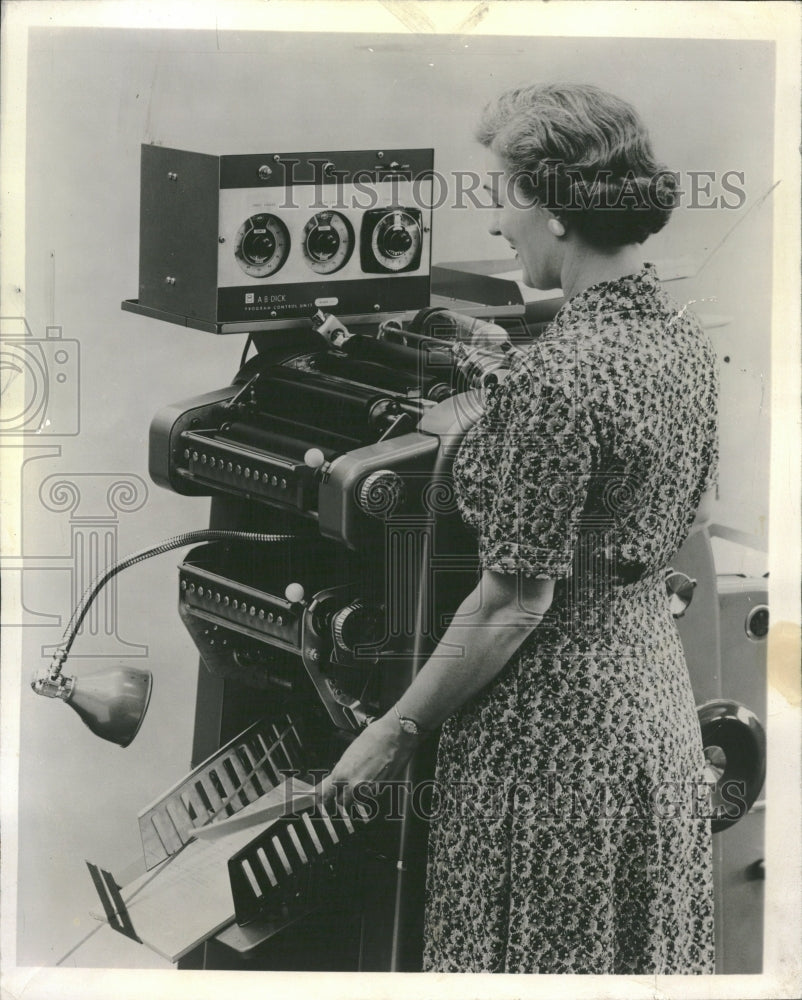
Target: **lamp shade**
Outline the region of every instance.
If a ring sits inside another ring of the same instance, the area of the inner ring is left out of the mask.
[[[117,665],[85,676],[74,678],[72,689],[67,701],[93,733],[106,740],[126,748],[134,739],[146,714],[152,687],[152,675],[150,671],[134,667]]]

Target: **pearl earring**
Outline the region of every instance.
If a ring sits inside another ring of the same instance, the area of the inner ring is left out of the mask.
[[[565,228],[559,220],[555,218],[550,218],[547,223],[547,227],[553,235],[560,237],[565,235]]]

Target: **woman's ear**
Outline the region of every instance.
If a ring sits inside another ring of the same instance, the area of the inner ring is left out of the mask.
[[[547,224],[548,229],[554,236],[560,237],[564,236],[566,231],[564,225],[556,218],[553,217],[548,219]]]

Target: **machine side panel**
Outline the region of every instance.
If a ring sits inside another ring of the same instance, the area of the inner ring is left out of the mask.
[[[156,414],[151,423],[149,439],[149,473],[152,480],[159,485],[185,495],[205,495],[210,491],[194,486],[187,480],[176,474],[177,463],[175,459],[174,450],[182,432],[202,420],[209,419],[208,414],[220,404],[233,396],[237,388],[232,386],[199,396],[187,401],[166,406]]]
[[[141,164],[140,243],[139,301],[143,306],[210,322],[216,321],[218,198],[219,161],[217,157],[143,144]]]

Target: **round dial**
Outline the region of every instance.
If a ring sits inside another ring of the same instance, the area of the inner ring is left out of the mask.
[[[283,266],[289,254],[290,246],[290,237],[286,226],[278,216],[267,213],[260,213],[249,218],[244,222],[237,233],[235,256],[240,267],[250,276],[260,278],[274,274]]]
[[[396,209],[387,212],[376,224],[371,237],[371,247],[378,261],[387,269],[393,271],[402,271],[413,262],[420,251],[422,236],[420,224],[410,213],[400,209]]]
[[[759,605],[752,608],[749,612],[746,619],[745,626],[746,634],[750,639],[757,640],[764,638],[768,634],[769,628],[769,608],[765,605]]]
[[[354,247],[354,230],[348,219],[340,213],[333,211],[322,211],[311,218],[306,224],[304,231],[303,252],[309,266],[317,273],[330,274],[342,268],[350,258]]]
[[[339,650],[346,653],[353,653],[358,645],[374,645],[381,639],[384,631],[383,617],[379,608],[365,605],[361,600],[355,600],[338,611],[332,618],[332,632],[335,643]]]

